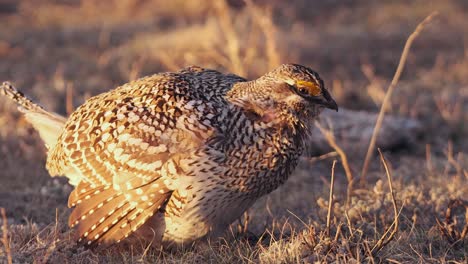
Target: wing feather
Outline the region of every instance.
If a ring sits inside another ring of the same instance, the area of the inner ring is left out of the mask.
[[[48,158],[48,167],[52,168],[58,173],[73,169],[82,175],[83,179],[69,197],[69,206],[76,206],[69,219],[70,226],[76,225],[78,236],[89,243],[104,243],[121,240],[132,233],[159,209],[166,204],[174,189],[167,185],[170,176],[176,177],[171,161],[179,153],[189,153],[202,146],[209,137],[214,133],[213,129],[197,121],[208,114],[214,115],[215,109],[207,107],[194,111],[193,107],[204,102],[178,95],[177,89],[189,84],[170,75],[149,77],[123,86],[113,91],[91,98],[73,114],[65,126],[65,132],[60,136],[59,141]],[[179,88],[174,88],[174,83],[179,83]]]

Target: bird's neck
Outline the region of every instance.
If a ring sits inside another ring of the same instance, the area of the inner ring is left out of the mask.
[[[254,81],[239,82],[235,83],[232,87],[227,93],[226,96],[228,100],[234,103],[240,101],[256,101],[259,99],[261,87],[258,85],[256,80],[252,80]]]
[[[282,119],[281,109],[277,103],[270,97],[271,89],[263,85],[259,85],[257,80],[237,83],[227,92],[226,97],[229,102],[236,106],[241,108],[247,115],[258,121],[281,123]]]
[[[229,102],[241,108],[246,114],[252,118],[254,122],[261,122],[268,123],[272,127],[277,127],[278,130],[289,135],[297,135],[302,140],[308,129],[298,117],[291,111],[290,107],[280,102],[273,101],[271,94],[272,93],[271,88],[267,85],[260,85],[258,80],[254,80],[252,81],[235,83],[232,88],[227,92],[226,97]]]

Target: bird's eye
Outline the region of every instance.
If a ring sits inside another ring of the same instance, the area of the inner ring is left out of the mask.
[[[308,95],[308,93],[307,89],[303,87],[299,87],[298,89],[299,93],[300,93],[304,95]]]

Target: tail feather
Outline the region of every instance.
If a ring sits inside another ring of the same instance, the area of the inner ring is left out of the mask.
[[[165,205],[171,196],[171,192],[166,189],[160,189],[164,192],[157,192],[148,200],[151,188],[151,183],[136,190],[117,191],[111,186],[102,186],[89,190],[86,184],[79,184],[76,190],[82,190],[73,194],[73,198],[69,202],[69,204],[76,207],[69,217],[69,225],[76,228],[79,240],[85,242],[89,245],[96,244],[112,244],[126,238],[141,226],[161,208]]]
[[[4,95],[18,104],[18,109],[24,114],[26,119],[39,133],[48,148],[50,149],[54,147],[63,128],[66,121],[66,118],[57,114],[48,112],[40,106],[36,104],[22,93],[16,89],[13,85],[8,82],[4,82],[0,87],[0,93]]]
[[[1,87],[2,87],[2,93],[9,98],[17,103],[21,109],[27,110],[30,111],[42,112],[46,112],[42,107],[36,104],[31,100],[25,96],[22,92],[18,91],[12,84],[8,82],[4,82]]]
[[[68,200],[68,207],[71,208],[76,206],[79,201],[82,197],[86,197],[87,195],[91,195],[95,193],[96,192],[96,188],[90,183],[85,181],[79,181],[79,182],[76,186],[75,184],[75,188],[70,194]],[[103,187],[104,189],[107,188],[111,188],[111,186],[107,186],[109,187]],[[101,190],[103,189],[98,189]]]
[[[86,225],[83,220],[89,221],[89,217],[96,218],[100,219],[99,213],[109,210],[115,209],[116,205],[122,201],[124,201],[124,197],[118,197],[119,193],[115,192],[115,190],[103,186],[92,190],[94,191],[80,197],[76,202],[75,208],[69,217],[69,225],[72,227],[79,224]]]
[[[106,244],[113,244],[117,242],[126,235],[119,227],[122,223],[126,217],[128,217],[136,212],[138,208],[132,207],[130,203],[126,202],[123,206],[119,208],[111,215],[104,219],[104,221],[97,224],[95,229],[94,225],[89,229],[87,229],[85,234],[83,235],[81,239],[86,239],[87,243],[90,244],[95,243],[100,244],[103,242]]]
[[[93,236],[100,235],[97,242],[100,244],[109,244],[117,242],[117,243],[126,238],[133,233],[145,223],[149,218],[153,216],[156,211],[167,201],[168,197],[162,196],[159,201],[143,209],[135,208],[125,215],[122,215],[121,219],[113,225],[111,229],[107,232],[103,232],[101,236],[98,232]]]

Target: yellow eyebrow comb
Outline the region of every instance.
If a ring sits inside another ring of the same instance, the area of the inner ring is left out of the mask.
[[[321,95],[321,90],[319,86],[315,83],[307,81],[297,81],[296,84],[299,87],[303,87],[307,88],[309,94],[313,96],[317,96]]]

